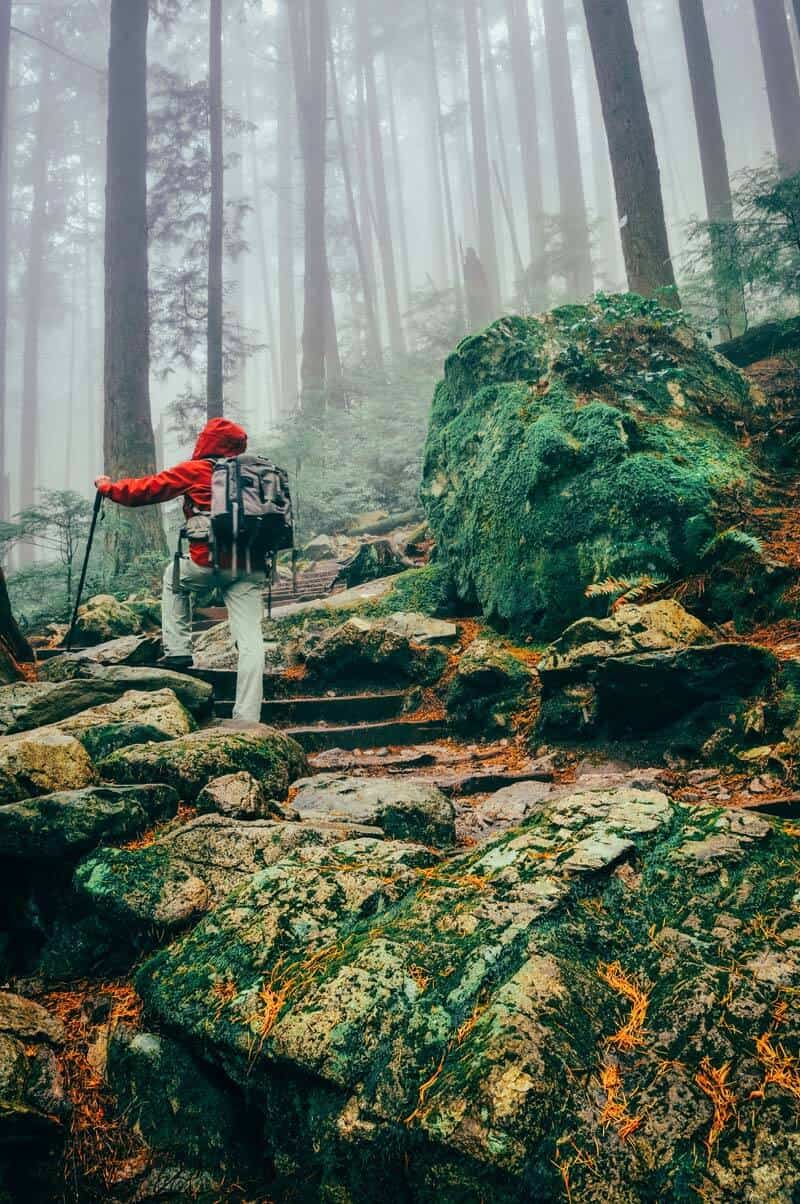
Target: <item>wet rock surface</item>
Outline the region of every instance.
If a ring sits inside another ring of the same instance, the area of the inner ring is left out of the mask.
[[[455,843],[454,810],[452,803],[436,788],[423,780],[349,777],[335,774],[319,774],[314,777],[296,782],[292,792],[291,805],[303,819],[320,819],[351,822],[380,828],[389,838],[414,841],[437,847],[448,848]]]
[[[265,1116],[269,1147],[278,1164],[316,1172],[351,1198],[427,1200],[436,1184],[446,1199],[559,1198],[567,1158],[573,1199],[593,1201],[600,1181],[606,1198],[637,1200],[676,1195],[695,1182],[737,1200],[789,1200],[799,1173],[792,1072],[799,1031],[791,1009],[774,1009],[800,982],[800,932],[793,916],[799,858],[796,839],[777,822],[740,813],[678,807],[659,791],[624,788],[583,792],[545,801],[525,823],[456,858],[432,863],[417,845],[359,840],[326,848],[298,848],[244,882],[190,933],[146,962],[136,979],[149,1012],[255,1095]],[[714,1088],[720,1076],[737,1110],[725,1112],[717,1132]],[[770,1196],[762,1190],[764,1158],[769,1164]],[[591,1149],[591,1160],[572,1159],[575,1150]],[[425,1157],[407,1157],[424,1142]]]
[[[153,665],[162,652],[160,636],[155,634],[125,636],[91,647],[53,657],[41,663],[38,669],[38,675],[41,680],[58,681],[67,679],[75,675],[76,667],[88,665]]]
[[[246,771],[216,777],[206,785],[197,797],[196,806],[199,813],[214,813],[236,819],[260,819],[270,817],[282,816],[282,808],[270,797],[263,784]]]
[[[101,762],[99,768],[104,778],[121,783],[164,782],[174,787],[184,800],[193,800],[208,783],[224,774],[246,771],[258,780],[269,797],[278,800],[284,799],[292,782],[308,770],[305,754],[295,741],[275,729],[262,725],[247,725],[238,730],[235,726],[206,729],[178,739],[158,744],[145,744],[119,750]]]
[[[53,730],[36,730],[16,735],[0,737],[0,805],[62,790],[80,789],[93,784],[97,779],[97,774],[87,752],[75,737]]]
[[[428,683],[435,681],[442,674],[446,660],[445,654],[439,649],[417,645],[407,636],[380,621],[355,617],[340,626],[308,640],[302,651],[309,674],[322,681],[355,679],[364,681],[385,680],[401,680]]]

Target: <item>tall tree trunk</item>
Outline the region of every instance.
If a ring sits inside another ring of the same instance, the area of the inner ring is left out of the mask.
[[[543,249],[543,215],[544,211],[539,140],[539,129],[530,23],[527,0],[506,0],[506,9],[511,68],[524,181],[528,224],[528,258],[531,263]]]
[[[786,13],[783,0],[754,0],[755,12],[778,162],[783,176],[790,176],[800,171],[800,93],[790,39]]]
[[[6,436],[7,325],[8,221],[8,102],[11,10],[12,0],[0,0],[0,515],[9,516],[10,510],[7,469]]]
[[[405,300],[405,305],[409,306],[412,290],[409,251],[406,222],[405,203],[402,167],[399,148],[399,139],[390,56],[384,51],[384,61],[390,133],[392,150],[394,192],[396,208],[397,224],[400,246],[400,254]]]
[[[259,266],[261,280],[271,374],[272,395],[267,414],[268,422],[274,422],[280,409],[281,387],[280,358],[277,339],[272,296],[272,285],[267,246],[266,227],[264,217],[264,194],[262,189],[258,150],[256,142],[252,85],[252,70],[249,56],[245,50],[242,57],[245,85],[245,100],[247,116],[250,127],[248,144]]]
[[[9,683],[24,676],[20,666],[34,663],[34,655],[27,641],[23,636],[12,614],[6,583],[2,568],[0,566],[0,684]]]
[[[281,38],[281,60],[278,68],[277,99],[278,176],[277,185],[278,220],[278,270],[281,409],[285,412],[295,408],[298,394],[297,363],[297,332],[295,278],[294,153],[296,123],[292,102],[293,85],[288,23]]]
[[[462,332],[465,328],[465,304],[462,283],[462,268],[455,222],[453,195],[439,85],[439,77],[431,7],[431,0],[426,0],[426,30],[428,46],[429,83],[431,100],[434,110],[442,187],[444,194],[445,209],[452,275],[454,289],[457,327]]]
[[[377,274],[374,250],[373,211],[369,175],[367,147],[367,122],[364,78],[359,65],[360,61],[356,52],[356,123],[355,142],[358,189],[359,223],[367,271],[370,279],[376,306],[376,316],[381,331],[381,300]]]
[[[21,509],[34,504],[37,486],[41,483],[38,478],[41,419],[39,400],[39,369],[43,274],[47,239],[48,209],[48,172],[52,129],[54,86],[46,54],[42,66],[32,168],[32,192],[24,299],[24,328],[19,498]],[[31,560],[31,549],[22,547],[20,551],[23,561]]]
[[[222,57],[222,0],[210,0],[209,17],[209,116],[211,188],[210,205],[208,267],[207,346],[207,418],[221,417],[223,413],[223,258],[224,236],[224,169],[223,146]]]
[[[402,359],[407,354],[399,302],[394,251],[381,131],[380,118],[368,0],[357,0],[357,34],[360,64],[365,84],[367,129],[369,141],[374,194],[375,220],[386,302],[390,347],[394,358]]]
[[[95,299],[92,264],[91,216],[91,198],[88,165],[83,174],[83,197],[85,233],[83,282],[84,286],[84,320],[85,324],[84,343],[86,402],[86,457],[90,480],[100,471],[100,461],[98,455],[98,421],[99,413],[97,385],[99,378],[95,346],[95,332],[93,323]],[[88,153],[84,143],[84,153]]]
[[[493,145],[494,153],[490,157],[499,200],[506,217],[506,224],[513,227],[513,217],[508,202],[511,195],[510,175],[495,61],[490,42],[490,22],[486,0],[479,0],[480,32],[483,51],[482,61],[487,90],[489,119],[487,125],[490,132],[489,142]],[[506,281],[504,247],[503,240],[498,237],[497,242],[498,270],[498,292],[500,297],[506,296]],[[516,233],[510,230],[513,259]],[[515,265],[512,271],[517,281],[520,277]]]
[[[666,300],[677,305],[679,301],[669,247],[655,144],[627,0],[583,0],[608,138],[629,288],[646,296],[667,289]]]
[[[623,278],[625,269],[622,256],[612,174],[606,133],[589,39],[584,37],[588,99],[592,142],[593,173],[597,215],[601,226],[603,243],[607,252],[606,265],[614,289],[618,287],[617,282]]]
[[[113,478],[152,474],[155,469],[155,446],[150,407],[149,382],[150,355],[149,344],[147,182],[147,34],[149,10],[148,0],[112,0],[110,22],[105,245],[105,354],[104,455],[106,472]],[[129,522],[120,525],[113,549],[117,568],[128,565],[137,551],[165,548],[163,531],[156,508],[145,508],[132,514]]]
[[[329,35],[328,42],[328,54],[332,97],[341,165],[352,241],[357,261],[362,292],[366,333],[367,356],[370,363],[381,373],[384,369],[383,354],[376,311],[373,284],[367,262],[362,234],[359,223],[343,120],[337,74],[332,41]]]
[[[72,275],[70,291],[68,384],[68,398],[65,416],[64,471],[64,490],[71,490],[74,473],[74,443],[76,399],[77,347],[78,283],[78,260],[76,256],[72,266]]]
[[[564,6],[564,0],[543,0],[546,45],[548,58],[562,227],[569,262],[567,286],[571,299],[584,299],[592,293],[593,273],[578,133],[576,109]]]
[[[295,87],[304,171],[304,226],[305,266],[301,380],[303,408],[310,413],[321,413],[325,404],[326,329],[329,324],[329,287],[326,246],[325,214],[326,166],[326,0],[289,0],[289,13]]]
[[[499,317],[500,303],[498,264],[491,188],[491,180],[482,72],[480,39],[475,0],[462,0],[466,48],[470,116],[471,122],[478,229],[479,256],[486,278],[490,311]]]
[[[679,0],[682,25],[692,92],[710,232],[712,256],[720,312],[725,315],[729,338],[742,334],[745,324],[743,292],[736,265],[730,261],[735,257],[735,247],[730,246],[733,233],[733,206],[727,157],[716,85],[714,66],[704,8],[703,0]]]

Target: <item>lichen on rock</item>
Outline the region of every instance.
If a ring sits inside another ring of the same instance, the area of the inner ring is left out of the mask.
[[[654,576],[679,574],[720,526],[725,503],[756,489],[755,464],[737,432],[766,402],[741,372],[720,357],[674,312],[637,297],[600,296],[588,305],[565,306],[544,315],[503,318],[481,334],[466,339],[446,363],[444,379],[436,390],[426,452],[422,496],[441,559],[464,601],[478,604],[489,619],[515,631],[551,637],[588,610],[585,588],[610,576],[649,572]]]

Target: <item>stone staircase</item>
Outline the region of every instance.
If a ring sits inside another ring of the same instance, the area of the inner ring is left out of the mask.
[[[262,710],[262,721],[285,732],[297,741],[309,754],[334,749],[348,750],[414,746],[442,739],[446,733],[444,722],[440,719],[422,718],[407,713],[407,693],[401,690],[351,692],[331,691],[320,694],[309,694],[306,680],[290,678],[281,673],[266,673],[265,678],[265,699]],[[214,686],[216,719],[231,718],[235,699],[236,675],[234,671],[194,669],[191,673]]]

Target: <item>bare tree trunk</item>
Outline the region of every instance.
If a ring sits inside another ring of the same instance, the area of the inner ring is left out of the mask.
[[[471,120],[476,201],[477,209],[479,256],[486,278],[490,311],[499,317],[500,303],[498,264],[491,188],[491,179],[481,61],[481,49],[476,7],[476,0],[462,0],[466,48],[470,116]]]
[[[619,225],[607,139],[589,39],[584,37],[588,98],[591,126],[593,171],[597,212],[607,249],[607,268],[614,285],[623,277],[625,271],[620,242]]]
[[[486,0],[479,0],[480,32],[483,53],[482,57],[483,75],[486,81],[489,118],[487,122],[489,141],[493,146],[495,154],[490,154],[500,204],[505,213],[507,226],[510,218],[513,226],[513,216],[507,202],[511,195],[511,185],[507,151],[497,79],[496,65],[490,42],[490,22]],[[502,299],[506,294],[506,267],[503,241],[496,228],[498,267],[498,294]],[[515,233],[510,233],[513,259]],[[517,280],[521,277],[514,266],[513,272]]]
[[[512,79],[513,84],[525,190],[528,225],[528,261],[532,263],[543,247],[543,199],[539,142],[539,129],[529,14],[526,0],[506,0],[506,8]]]
[[[155,446],[150,407],[149,382],[150,353],[149,348],[147,180],[147,35],[149,8],[147,0],[112,0],[110,26],[105,248],[105,371],[104,452],[106,472],[113,478],[144,475],[155,471]],[[145,508],[121,528],[113,549],[117,567],[129,564],[138,551],[165,549],[163,530],[155,508]]]
[[[390,347],[394,358],[403,359],[406,349],[398,293],[394,251],[382,141],[368,0],[357,0],[357,31],[360,64],[364,79],[366,94],[366,114],[374,192],[375,218],[386,302]]]
[[[6,583],[2,568],[0,566],[0,684],[9,683],[24,676],[21,665],[33,665],[34,655],[27,641],[23,636],[12,614]]]
[[[449,287],[449,279],[453,264],[448,256],[449,231],[447,221],[443,182],[439,135],[441,120],[441,107],[438,82],[435,72],[435,54],[428,0],[426,7],[426,87],[420,100],[426,137],[426,145],[430,186],[431,240],[430,263],[435,286],[441,288]]]
[[[304,312],[302,343],[301,385],[303,406],[310,413],[321,413],[325,404],[326,331],[329,326],[329,284],[327,262],[325,220],[326,160],[326,0],[289,0],[289,17],[299,126],[304,169],[304,215],[305,249]]]
[[[677,306],[679,301],[669,247],[655,144],[627,0],[583,0],[611,156],[618,210],[621,216],[623,250],[630,289],[647,296],[666,289],[666,300]]]
[[[293,112],[292,97],[293,85],[288,23],[281,39],[281,62],[278,69],[277,98],[278,175],[277,188],[278,214],[278,269],[281,408],[285,412],[295,406],[298,394],[297,363],[297,330],[295,284],[294,151],[296,123]]]
[[[8,188],[9,184],[8,161],[8,102],[11,10],[12,0],[0,0],[0,515],[8,516],[10,512],[10,502],[8,486],[6,440],[7,330],[8,282]]]
[[[208,267],[207,350],[207,418],[221,417],[223,413],[223,278],[224,200],[223,122],[222,93],[222,0],[210,0],[209,19],[209,121],[211,182]]]
[[[364,78],[359,65],[360,61],[356,54],[356,93],[357,97],[356,134],[355,141],[358,185],[359,223],[367,272],[371,281],[372,293],[375,300],[376,316],[380,333],[381,327],[381,301],[374,253],[373,210],[371,199],[367,150],[367,122]]]
[[[68,378],[68,400],[65,416],[66,425],[64,451],[64,489],[69,490],[72,486],[74,471],[74,417],[76,405],[77,339],[78,277],[78,261],[76,257],[73,263],[70,293],[70,318]]]
[[[800,93],[790,39],[786,13],[783,0],[754,0],[757,26],[765,75],[777,157],[782,174],[787,177],[800,171]]]
[[[731,272],[730,253],[737,249],[730,246],[733,229],[733,206],[727,157],[716,85],[714,66],[704,8],[703,0],[679,0],[681,17],[692,92],[710,232],[712,256],[720,312],[727,317],[728,338],[741,334],[746,326],[743,292],[737,269]]]
[[[379,372],[383,372],[384,364],[373,290],[373,282],[368,268],[358,216],[342,115],[338,82],[332,42],[329,36],[328,43],[328,52],[332,97],[339,149],[351,235],[359,270],[363,299],[368,359]]]
[[[250,127],[248,143],[259,267],[261,279],[271,375],[272,397],[267,416],[269,421],[274,421],[280,409],[281,387],[280,361],[275,324],[270,271],[268,262],[267,243],[264,215],[264,195],[261,183],[258,149],[256,144],[252,87],[252,72],[249,56],[245,51],[242,57],[245,85],[245,99],[247,116]]]
[[[54,90],[48,59],[44,57],[42,63],[32,169],[32,192],[24,299],[24,330],[19,498],[21,509],[34,504],[38,484],[40,419],[39,406],[39,372],[42,293],[45,254],[47,243],[48,203],[48,175],[52,125]],[[31,549],[23,546],[20,550],[21,560],[28,561],[32,558]]]
[[[592,293],[593,274],[577,122],[567,30],[563,0],[543,0],[546,45],[548,58],[560,202],[560,211],[565,242],[568,252],[569,271],[567,286],[571,299],[584,299]]]
[[[400,253],[405,301],[406,307],[410,302],[412,290],[408,238],[407,234],[402,166],[399,149],[399,141],[390,55],[384,51],[384,61],[392,155],[397,224],[400,246]]]
[[[86,401],[86,418],[87,462],[91,477],[100,470],[100,460],[98,456],[98,419],[99,415],[97,381],[98,383],[98,368],[95,349],[95,335],[93,323],[94,305],[91,234],[91,200],[88,167],[85,167],[83,184],[84,192],[83,202],[84,206],[85,239],[84,252],[84,315],[85,327],[84,342]]]
[[[434,109],[441,175],[441,180],[444,193],[445,209],[452,275],[456,306],[456,319],[459,330],[465,330],[465,304],[462,283],[462,270],[455,222],[452,187],[444,124],[442,115],[438,68],[431,10],[431,0],[426,0],[426,29],[428,44],[429,84],[431,98]]]

